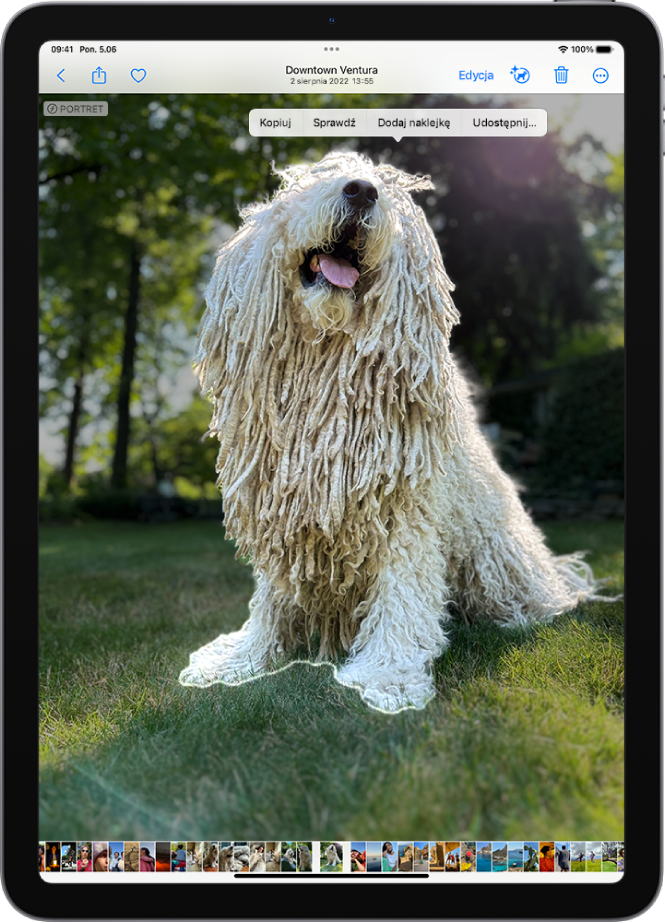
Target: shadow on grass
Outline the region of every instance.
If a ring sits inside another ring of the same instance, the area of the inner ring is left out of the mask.
[[[149,693],[120,723],[118,734],[90,752],[70,753],[62,762],[47,766],[42,774],[40,834],[48,839],[72,830],[100,829],[117,838],[168,838],[271,839],[293,829],[301,838],[320,839],[327,830],[343,840],[362,834],[381,839],[387,826],[397,837],[412,838],[416,829],[431,838],[453,829],[471,839],[481,836],[516,836],[536,819],[557,837],[601,820],[614,830],[620,811],[621,728],[604,705],[599,711],[589,694],[559,694],[567,682],[550,671],[549,649],[561,650],[560,640],[583,625],[594,644],[607,640],[606,629],[567,615],[560,623],[530,632],[508,632],[491,625],[459,626],[449,649],[435,666],[439,696],[426,709],[387,716],[367,708],[355,691],[337,685],[330,666],[301,663],[238,687],[215,686],[199,691],[176,685],[181,662],[158,656],[147,679],[145,666],[118,679],[118,683],[144,684]],[[553,707],[552,683],[556,688],[569,716]]]
[[[233,550],[217,529],[204,526],[140,532],[130,527],[91,530],[87,547],[83,529],[69,538],[49,529],[53,550],[44,556],[42,772],[40,786],[40,839],[94,836],[122,839],[321,839],[442,838],[518,838],[536,828],[560,839],[585,838],[589,829],[603,829],[618,840],[623,837],[622,721],[622,604],[591,603],[546,625],[527,630],[507,630],[490,623],[450,625],[451,645],[434,666],[438,696],[426,709],[389,716],[367,709],[357,693],[334,682],[331,667],[303,663],[238,687],[215,686],[204,690],[181,688],[176,681],[192,650],[243,623],[252,586],[251,571],[233,561]],[[608,571],[616,574],[620,532],[614,528],[596,542],[596,555],[606,555]],[[585,548],[584,535],[559,529],[556,542]]]
[[[50,836],[67,829],[88,829],[93,818],[95,829],[108,831],[108,836],[150,838],[216,836],[221,839],[266,839],[294,829],[301,837],[318,839],[329,825],[337,831],[357,812],[372,781],[367,769],[394,766],[404,753],[414,749],[421,734],[422,716],[407,712],[389,718],[365,708],[356,694],[334,682],[331,667],[297,663],[285,671],[237,687],[215,686],[202,691],[177,687],[177,671],[173,673],[174,684],[159,706],[144,706],[125,722],[118,736],[93,750],[45,768],[41,778],[41,832]]]
[[[447,626],[450,644],[434,666],[438,697],[444,700],[452,698],[459,689],[481,681],[492,681],[507,677],[507,667],[512,661],[516,664],[533,654],[530,679],[538,684],[538,670],[544,683],[550,681],[562,667],[560,655],[573,656],[576,645],[578,655],[601,656],[609,650],[613,651],[618,682],[610,682],[610,677],[606,676],[613,707],[621,708],[623,704],[623,652],[624,608],[623,601],[613,602],[592,602],[580,605],[574,611],[563,614],[548,624],[535,624],[526,628],[505,627],[489,621],[479,621],[472,625],[454,622]],[[567,660],[568,674],[563,674],[563,681],[572,687],[584,678],[574,672],[572,663]],[[592,699],[594,690],[586,690]]]

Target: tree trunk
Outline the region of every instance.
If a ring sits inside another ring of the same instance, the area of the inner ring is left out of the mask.
[[[125,487],[127,483],[127,464],[130,433],[130,401],[134,372],[140,288],[140,272],[141,258],[137,242],[132,240],[130,254],[129,294],[125,323],[125,331],[121,375],[118,396],[118,412],[117,431],[112,470],[111,483],[112,487]]]
[[[66,453],[63,471],[63,478],[68,489],[70,488],[73,477],[74,458],[81,414],[84,376],[83,369],[81,365],[74,386],[74,392],[71,411],[69,417],[66,446]]]
[[[65,461],[63,469],[63,478],[68,489],[70,488],[73,478],[74,464],[83,404],[83,389],[90,350],[90,318],[86,316],[81,334],[77,354],[77,372],[74,387],[74,391],[67,432]]]
[[[148,430],[148,438],[150,445],[150,449],[155,488],[159,485],[163,478],[164,474],[159,463],[157,442],[154,431],[154,420],[158,414],[149,414],[144,412],[143,417]]]
[[[83,405],[83,391],[85,378],[90,357],[90,336],[92,320],[90,313],[91,299],[91,290],[88,283],[92,258],[91,234],[84,233],[84,257],[82,277],[83,282],[79,296],[83,322],[77,352],[74,391],[67,429],[65,460],[63,470],[63,481],[69,490],[73,479],[76,450]]]

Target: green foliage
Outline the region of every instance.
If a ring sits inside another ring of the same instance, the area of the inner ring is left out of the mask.
[[[625,190],[624,167],[625,159],[624,150],[618,155],[607,155],[612,166],[611,170],[607,177],[606,183],[608,188],[617,198],[620,203],[623,203]]]
[[[69,488],[59,470],[40,455],[39,460],[39,518],[42,523],[71,522],[78,514],[76,498]]]
[[[81,475],[73,487],[67,487],[61,472],[40,456],[40,522],[70,522],[76,519],[116,519],[137,520],[142,512],[142,498],[157,497],[155,478],[155,461],[159,475],[157,481],[170,478],[177,498],[181,498],[178,515],[209,516],[221,520],[223,514],[220,490],[215,485],[215,460],[219,445],[216,439],[202,439],[210,418],[209,405],[197,396],[188,409],[152,427],[139,417],[135,420],[137,441],[130,455],[133,487],[115,488],[108,484],[108,472],[102,471]]]
[[[515,394],[508,394],[490,395],[486,400],[486,410],[483,418],[489,421],[500,423],[503,430],[530,437],[534,436],[538,429],[538,423],[535,417],[534,391],[528,390]],[[510,445],[505,445],[505,451],[509,454]],[[510,457],[503,461],[511,462]]]
[[[131,467],[135,480],[149,480],[155,464],[160,472],[173,474],[175,487],[181,496],[204,496],[210,499],[217,499],[220,493],[214,485],[216,479],[215,464],[220,442],[215,438],[204,437],[210,423],[211,405],[197,394],[186,409],[175,415],[151,422],[138,419],[135,425],[136,440],[130,459]]]
[[[198,500],[202,499],[210,501],[219,501],[221,504],[221,496],[217,487],[211,482],[207,482],[201,485],[199,485],[188,479],[183,477],[175,477],[173,480],[173,485],[179,497],[190,500]]]
[[[140,491],[134,488],[115,488],[104,485],[96,489],[93,489],[80,496],[76,502],[76,510],[90,517],[101,519],[137,520],[140,512]]]
[[[51,495],[47,494],[39,501],[39,519],[41,524],[71,522],[80,517],[80,512],[77,507],[76,499],[71,496],[60,494]]]
[[[584,231],[593,259],[602,274],[596,284],[597,292],[601,299],[602,308],[601,321],[595,329],[586,331],[587,336],[605,335],[606,348],[622,346],[624,342],[624,152],[618,155],[607,155],[611,167],[610,172],[605,175],[602,181],[611,197],[601,212],[587,218]]]
[[[39,456],[39,495],[40,499],[46,496],[48,491],[49,481],[54,472],[54,467],[41,453]]]
[[[558,388],[550,416],[550,421],[542,435],[541,476],[546,483],[559,489],[574,487],[588,488],[590,483],[599,480],[624,480],[624,349],[620,348],[583,359],[569,367]]]

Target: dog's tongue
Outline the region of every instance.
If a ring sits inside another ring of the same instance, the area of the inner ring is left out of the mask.
[[[330,283],[338,287],[350,289],[354,286],[360,274],[347,260],[326,255],[321,254],[319,257],[319,264],[321,272]]]

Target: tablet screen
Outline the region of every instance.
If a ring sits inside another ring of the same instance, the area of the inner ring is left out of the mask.
[[[385,880],[388,875],[418,876],[427,884],[499,881],[488,872],[515,872],[510,881],[612,883],[623,873],[623,342],[623,49],[600,35],[596,41],[472,42],[224,42],[52,41],[40,51],[40,538],[41,747],[39,869],[47,881],[132,880],[234,881],[245,873],[261,880]]]

